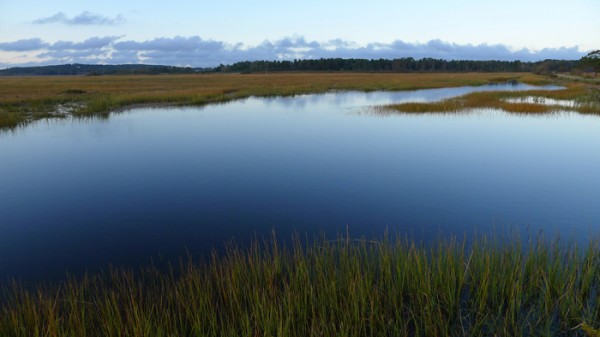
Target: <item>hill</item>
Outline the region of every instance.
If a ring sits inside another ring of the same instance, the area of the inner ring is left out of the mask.
[[[0,76],[33,76],[56,75],[114,75],[147,74],[171,74],[192,73],[201,71],[203,69],[186,67],[179,67],[159,65],[132,64],[114,65],[69,64],[68,64],[63,65],[40,66],[32,67],[17,67],[0,70]]]

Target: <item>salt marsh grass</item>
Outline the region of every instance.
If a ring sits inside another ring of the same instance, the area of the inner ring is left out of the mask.
[[[511,74],[477,73],[438,74],[331,73],[276,73],[272,74],[226,74],[106,76],[0,77],[0,127],[12,127],[42,118],[51,117],[59,104],[76,104],[81,108],[73,112],[78,115],[105,114],[115,109],[141,104],[199,105],[222,102],[252,96],[280,96],[324,92],[332,90],[355,90],[364,91],[387,90],[405,90],[480,85],[502,81],[515,80],[533,84],[542,84],[548,82],[546,77],[523,73]]]
[[[567,110],[587,114],[600,114],[600,92],[598,88],[577,84],[571,84],[562,90],[545,91],[497,92],[476,92],[457,97],[435,102],[411,102],[387,105],[379,109],[380,113],[388,112],[417,113],[445,113],[463,111],[482,108],[491,108],[500,109],[510,113],[525,114],[533,114],[550,113]],[[565,102],[569,102],[569,106],[566,106]],[[533,97],[536,99],[528,99]]]
[[[470,243],[452,238],[438,240],[426,245],[401,237],[385,237],[375,240],[352,240],[344,236],[330,242],[323,238],[309,242],[296,238],[286,245],[270,240],[255,243],[245,248],[230,244],[225,255],[215,254],[207,261],[188,261],[166,271],[153,267],[138,271],[114,269],[105,273],[72,278],[56,286],[41,286],[33,290],[14,285],[4,288],[4,299],[0,305],[0,335],[7,336],[252,336],[576,336],[593,335],[600,323],[600,250],[596,239],[583,248],[557,240],[501,240],[479,237]]]

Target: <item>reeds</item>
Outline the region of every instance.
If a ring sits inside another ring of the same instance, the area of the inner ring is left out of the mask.
[[[0,127],[14,127],[40,118],[51,117],[59,104],[75,104],[82,107],[74,113],[81,115],[105,114],[113,110],[139,104],[199,105],[222,102],[234,99],[252,96],[285,96],[310,93],[320,93],[332,90],[357,90],[364,91],[387,90],[406,90],[474,85],[481,85],[506,79],[517,80],[533,84],[547,81],[545,77],[523,73],[498,75],[491,73],[428,74],[379,74],[357,73],[277,73],[273,74],[223,74],[106,76],[16,77],[0,77]]]
[[[499,109],[509,113],[526,114],[542,114],[563,111],[573,111],[585,114],[600,114],[600,90],[576,84],[572,84],[563,90],[543,91],[501,92],[476,92],[457,97],[435,102],[422,103],[411,102],[387,105],[378,109],[379,113],[401,112],[406,113],[446,113],[485,108]],[[558,104],[554,105],[544,103],[544,98],[555,100],[571,100],[574,104],[570,108]],[[540,98],[539,102],[519,102],[518,98],[533,97]]]
[[[8,336],[255,336],[576,336],[593,335],[594,327],[600,327],[600,251],[597,240],[584,247],[541,239],[525,241],[514,239],[503,241],[479,237],[469,244],[452,238],[438,240],[426,245],[401,237],[385,237],[379,240],[353,240],[343,236],[332,242],[323,238],[309,242],[295,238],[291,244],[284,245],[275,239],[254,243],[245,249],[230,243],[225,255],[213,254],[209,261],[182,262],[178,268],[165,271],[154,267],[135,272],[128,270],[111,270],[106,273],[69,279],[58,286],[41,286],[34,291],[15,285],[6,289],[0,308],[0,335]]]

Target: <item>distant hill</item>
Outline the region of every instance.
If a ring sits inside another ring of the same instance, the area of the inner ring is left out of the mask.
[[[63,65],[42,66],[30,67],[17,67],[0,70],[0,76],[33,76],[56,75],[115,75],[138,74],[178,74],[200,72],[204,70],[200,68],[180,67],[157,65],[134,64],[112,65],[101,65],[79,64],[67,64]]]

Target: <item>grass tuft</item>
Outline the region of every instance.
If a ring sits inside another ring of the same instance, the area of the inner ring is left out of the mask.
[[[586,336],[591,337],[600,337],[600,331],[599,329],[595,329],[585,323],[583,323],[581,324],[581,328],[586,334]]]

